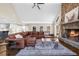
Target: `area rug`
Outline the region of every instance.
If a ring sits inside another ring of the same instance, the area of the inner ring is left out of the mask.
[[[17,56],[72,56],[77,54],[73,52],[59,43],[58,46],[58,48],[56,50],[54,47],[55,43],[51,41],[49,42],[42,43],[42,42],[37,43],[35,47],[26,47],[18,52],[16,55]]]

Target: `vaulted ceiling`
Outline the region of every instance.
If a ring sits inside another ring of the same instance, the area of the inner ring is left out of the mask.
[[[40,4],[39,6],[41,9],[39,11],[38,7],[34,6],[36,7],[32,8],[33,7],[33,3],[0,3],[0,23],[52,23],[54,19],[55,21],[57,17],[58,14],[59,16],[59,14],[61,10],[60,11],[61,7],[61,4],[59,3],[48,3]]]
[[[56,3],[49,3],[41,4],[38,6],[42,9],[39,10],[36,6],[33,8],[31,7],[33,7],[33,3],[17,3],[13,4],[13,5],[17,15],[23,24],[24,23],[41,23],[39,22],[44,23],[52,23],[53,21],[54,20],[55,20],[60,11],[61,5],[62,4]]]

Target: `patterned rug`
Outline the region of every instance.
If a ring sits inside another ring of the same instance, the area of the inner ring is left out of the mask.
[[[43,43],[42,42],[38,42],[35,47],[36,48],[32,47],[26,47],[23,49],[19,51],[20,52],[15,55],[17,56],[72,56],[77,54],[73,52],[65,47],[59,43],[58,46],[58,48],[56,50],[54,47],[55,43],[51,41],[48,41]]]

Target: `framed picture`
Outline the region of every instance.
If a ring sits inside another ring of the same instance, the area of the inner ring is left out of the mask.
[[[77,21],[79,17],[79,9],[78,11],[79,8],[77,7],[73,9],[72,10],[65,14],[65,23]]]

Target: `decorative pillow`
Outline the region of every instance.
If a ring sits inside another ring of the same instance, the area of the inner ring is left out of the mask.
[[[16,39],[15,35],[9,35],[9,39]]]
[[[23,36],[19,34],[15,35],[16,38],[23,38]]]

